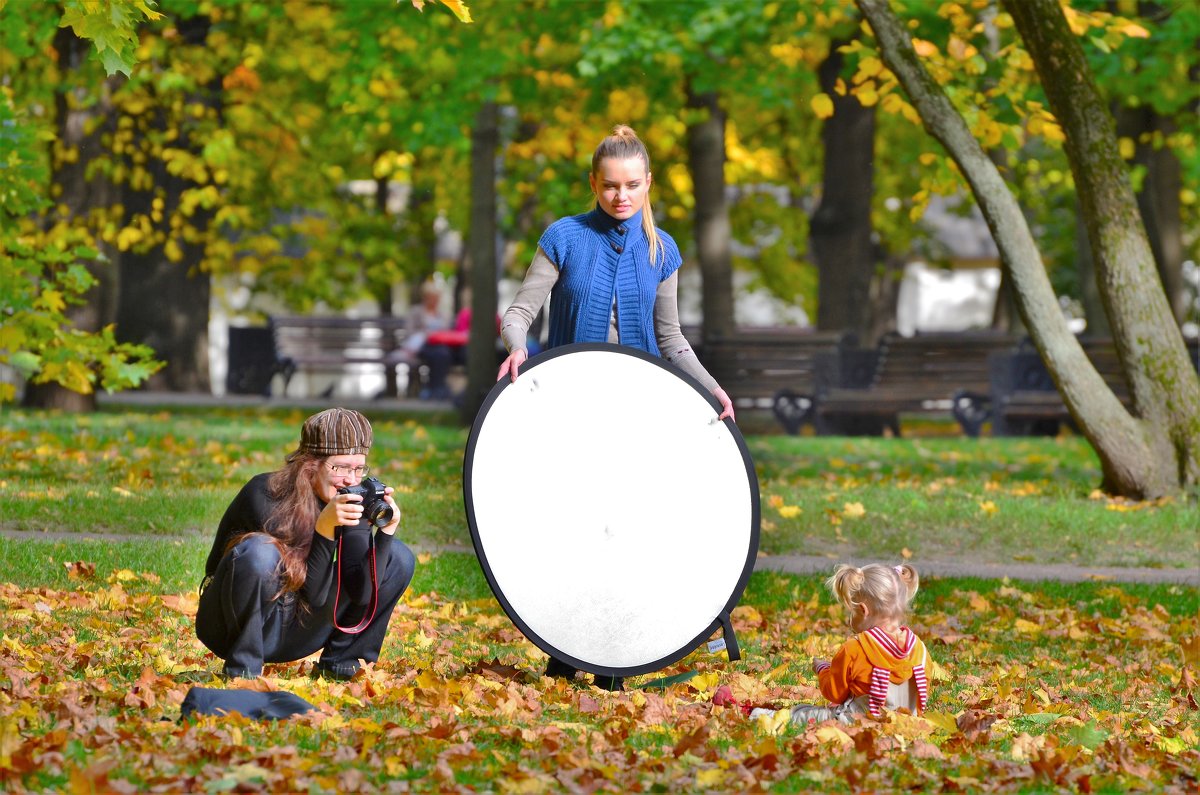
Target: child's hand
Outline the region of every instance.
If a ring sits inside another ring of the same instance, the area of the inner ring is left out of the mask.
[[[814,673],[819,673],[824,669],[830,667],[830,662],[826,660],[815,658],[812,658],[812,666]]]

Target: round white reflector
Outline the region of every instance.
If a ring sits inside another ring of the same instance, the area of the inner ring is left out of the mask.
[[[474,548],[493,592],[510,619],[539,649],[576,667],[599,675],[624,676],[656,671],[686,656],[721,626],[733,660],[739,653],[727,618],[743,592],[757,554],[760,516],[757,478],[744,440],[733,421],[718,421],[719,404],[698,382],[660,359],[629,347],[592,343],[560,346],[525,362],[516,383],[505,377],[492,389],[474,422],[464,460],[464,498]]]

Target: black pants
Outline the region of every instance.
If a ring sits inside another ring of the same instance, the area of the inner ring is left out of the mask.
[[[441,344],[431,345],[427,344],[422,346],[419,353],[420,360],[429,367],[429,379],[428,384],[421,394],[422,399],[444,399],[450,396],[447,380],[450,371],[454,365],[465,364],[466,346],[452,346]]]
[[[334,594],[332,588],[326,604],[302,610],[294,593],[275,598],[281,582],[278,573],[280,554],[274,543],[261,536],[250,536],[225,554],[200,598],[196,621],[197,637],[225,663],[225,671],[231,675],[256,676],[262,673],[263,662],[285,662],[300,659],[322,649],[321,661],[328,664],[360,660],[377,662],[393,609],[410,582],[416,567],[412,552],[400,541],[393,541],[386,567],[379,574],[378,606],[374,619],[361,633],[353,635],[336,630],[333,625]],[[363,609],[343,595],[338,604],[338,624],[354,627],[361,620]]]

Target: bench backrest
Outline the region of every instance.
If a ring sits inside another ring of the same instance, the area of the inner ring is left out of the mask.
[[[382,316],[364,318],[299,316],[272,316],[270,322],[277,353],[282,358],[308,358],[316,356],[332,356],[393,350],[403,342],[405,335],[405,318]]]
[[[817,354],[835,351],[853,340],[843,332],[827,332],[791,327],[742,327],[729,337],[705,340],[698,354],[706,368],[735,401],[771,399],[781,390],[790,390],[799,393],[812,393]]]
[[[998,397],[1018,391],[1055,391],[1056,387],[1039,354],[1027,338],[1022,341],[1019,350],[1006,354],[995,354],[991,366],[991,392]],[[1114,341],[1110,337],[1080,336],[1079,341],[1086,355],[1114,394],[1124,402],[1128,402],[1129,390],[1125,374],[1121,366]],[[1200,342],[1194,337],[1190,337],[1185,340],[1190,360],[1200,370]]]
[[[932,398],[949,397],[959,390],[969,390],[987,393],[989,386],[988,356],[993,352],[1014,349],[1018,340],[1010,334],[991,331],[925,333],[909,336],[889,333],[881,339],[878,349],[878,357],[870,386],[877,389],[905,388],[926,392]]]

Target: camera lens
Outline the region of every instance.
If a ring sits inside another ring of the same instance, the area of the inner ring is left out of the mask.
[[[377,528],[382,528],[390,524],[394,516],[394,512],[391,506],[383,500],[380,500],[368,508],[365,515],[368,522]]]

